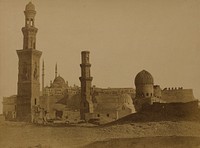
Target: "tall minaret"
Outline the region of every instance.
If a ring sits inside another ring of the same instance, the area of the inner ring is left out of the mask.
[[[42,54],[42,52],[38,50],[36,50],[36,34],[38,30],[35,26],[35,22],[34,24],[36,14],[35,7],[30,1],[26,6],[24,13],[25,15],[25,27],[22,28],[23,36],[23,49],[17,51],[18,56],[19,60],[18,65],[18,81],[17,100],[17,104],[16,108],[17,112],[17,119],[20,120],[33,121],[33,116],[32,112],[35,105],[38,105],[40,93],[40,85],[39,81],[40,75],[40,58]]]
[[[82,64],[80,64],[81,70],[81,77],[79,78],[81,82],[81,98],[80,109],[80,113],[81,119],[86,120],[88,120],[84,117],[86,117],[85,114],[89,113],[93,113],[93,105],[91,93],[91,83],[93,78],[90,75],[90,69],[91,65],[89,61],[89,53],[91,52],[87,51],[83,51],[81,52],[82,60]]]
[[[55,79],[57,76],[57,64],[56,62],[55,69]]]
[[[44,95],[44,75],[45,77],[44,69],[45,71],[44,66],[44,61],[43,59],[42,70],[42,95]]]

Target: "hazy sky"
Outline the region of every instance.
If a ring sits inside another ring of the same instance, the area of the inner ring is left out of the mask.
[[[49,85],[49,81],[54,79],[54,71],[55,63],[58,62],[58,73],[71,85],[75,84],[80,85],[79,79],[80,73],[80,51],[85,50],[90,50],[91,73],[94,78],[92,84],[101,87],[134,87],[134,78],[138,72],[145,69],[153,75],[155,84],[159,84],[162,88],[169,87],[181,87],[194,89],[194,96],[200,99],[200,0],[103,0],[31,0],[35,5],[37,12],[34,25],[38,28],[36,48],[44,53],[41,58],[45,60],[45,85]],[[22,49],[23,41],[23,37],[21,29],[24,25],[24,13],[25,5],[30,1],[26,0],[0,0],[0,98],[1,102],[3,96],[9,96],[17,93],[18,58],[15,50]],[[0,111],[2,107],[0,103]]]

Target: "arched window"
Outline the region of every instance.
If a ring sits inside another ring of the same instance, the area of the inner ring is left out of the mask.
[[[34,41],[33,46],[34,50],[35,49],[36,43]]]
[[[149,96],[149,93],[146,93],[146,96]]]
[[[31,19],[30,24],[32,27],[33,25],[33,19]]]
[[[37,99],[35,97],[35,106],[37,103]]]

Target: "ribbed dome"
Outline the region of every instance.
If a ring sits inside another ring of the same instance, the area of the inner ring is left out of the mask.
[[[26,6],[25,10],[34,10],[35,12],[35,6],[31,3],[33,2],[29,2]]]
[[[53,86],[64,86],[65,84],[65,80],[60,76],[59,76],[55,78],[53,82]]]
[[[147,71],[145,70],[143,70],[137,74],[135,78],[135,85],[140,85],[149,84],[153,84],[154,82],[153,83],[153,78],[151,74]]]

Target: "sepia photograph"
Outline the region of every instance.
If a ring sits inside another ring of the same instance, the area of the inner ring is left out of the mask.
[[[0,148],[7,148],[200,148],[200,0],[65,0],[0,0]]]

